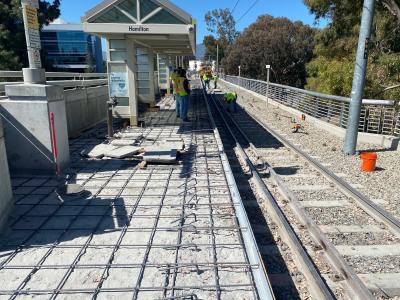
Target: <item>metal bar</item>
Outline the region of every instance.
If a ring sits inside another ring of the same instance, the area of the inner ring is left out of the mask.
[[[163,194],[161,198],[161,203],[160,207],[157,212],[157,217],[154,222],[154,226],[150,236],[148,246],[145,253],[139,275],[135,285],[135,290],[132,299],[136,300],[138,296],[138,289],[140,288],[144,273],[146,264],[150,253],[153,241],[156,231],[156,230],[160,230],[157,227],[160,217],[162,206],[168,189],[169,183],[171,181],[168,180],[166,186],[165,186]],[[172,171],[171,169],[168,179],[171,179]]]

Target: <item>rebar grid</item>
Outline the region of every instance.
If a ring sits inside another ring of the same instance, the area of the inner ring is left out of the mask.
[[[6,239],[0,253],[0,278],[2,272],[23,272],[24,280],[14,288],[1,288],[0,293],[14,299],[21,295],[48,295],[52,300],[61,295],[89,294],[93,300],[105,293],[120,293],[122,298],[127,297],[134,299],[159,299],[191,299],[203,293],[207,299],[220,299],[223,293],[238,295],[244,299],[258,299],[256,290],[250,271],[258,266],[249,265],[240,233],[249,229],[238,226],[235,214],[235,205],[230,195],[213,133],[200,98],[192,105],[191,119],[195,120],[192,124],[159,126],[166,120],[174,121],[172,112],[163,119],[153,119],[151,128],[140,129],[145,137],[140,143],[150,145],[165,137],[181,137],[191,147],[181,159],[180,166],[149,166],[147,170],[139,170],[132,161],[101,160],[90,160],[80,157],[80,150],[89,145],[96,145],[99,141],[85,137],[71,141],[72,162],[77,173],[73,181],[80,184],[93,193],[89,198],[58,203],[52,192],[57,184],[50,178],[41,178],[40,185],[24,177],[14,179],[14,188],[17,192],[16,205],[18,214],[11,224],[15,238]],[[56,285],[37,286],[36,279],[44,274],[54,274]],[[173,259],[167,262],[154,260],[154,254],[158,251],[173,254]],[[130,278],[130,284],[115,283],[115,273],[124,279],[126,274],[137,274]],[[98,276],[91,282],[79,285],[77,280],[85,274]],[[64,261],[63,257],[53,259],[57,253],[74,254],[72,262]],[[236,250],[244,253],[235,260],[225,254]],[[151,274],[164,280],[161,284],[148,282]],[[126,239],[132,233],[134,238],[144,234],[147,242]],[[89,259],[98,251],[106,253],[94,261]],[[203,281],[203,274],[213,274],[210,281]],[[231,276],[241,278],[240,282],[229,283]],[[176,241],[159,240],[167,236],[176,237]],[[54,220],[64,218],[60,225],[54,226]],[[37,260],[24,260],[25,255],[34,256]],[[128,253],[139,253],[133,261]],[[158,296],[147,296],[154,291]],[[120,261],[126,255],[126,261]],[[111,222],[114,227],[107,226]]]
[[[314,117],[343,128],[347,128],[347,123],[349,111],[349,101],[344,101],[344,97],[320,94],[298,89],[292,87],[270,83],[269,90],[269,98]],[[395,126],[396,120],[396,109],[394,105],[375,105],[371,104],[362,104],[359,126],[359,131],[378,134],[391,135],[400,136],[400,130],[396,130]],[[224,79],[229,82],[254,92],[266,97],[267,87],[267,83],[263,81],[234,76],[225,75]]]

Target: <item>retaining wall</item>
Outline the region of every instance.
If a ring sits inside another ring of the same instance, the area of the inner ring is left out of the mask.
[[[5,146],[4,137],[4,131],[0,117],[0,232],[4,225],[7,220],[9,213],[12,207],[12,192],[9,171],[7,160],[6,150]]]
[[[64,97],[66,105],[67,119],[68,133],[70,138],[78,136],[83,131],[105,120],[107,112],[108,90],[108,86],[101,86],[97,87],[90,87],[90,88],[66,90],[64,92]]]

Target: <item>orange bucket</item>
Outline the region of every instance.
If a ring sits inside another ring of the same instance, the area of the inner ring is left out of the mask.
[[[371,172],[375,171],[376,168],[376,164],[378,156],[376,153],[372,152],[365,152],[360,155],[362,161],[362,165],[361,168],[363,172]]]

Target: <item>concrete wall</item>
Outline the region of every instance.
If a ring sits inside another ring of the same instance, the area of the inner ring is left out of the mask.
[[[107,86],[102,86],[96,87],[81,89],[64,90],[64,98],[66,103],[67,121],[68,131],[69,137],[76,137],[83,131],[105,120],[107,114],[108,88]]]
[[[0,117],[0,231],[1,231],[7,219],[12,206],[12,192],[9,171],[7,160],[6,150],[5,146],[4,137],[4,131]]]
[[[392,136],[368,133],[359,132],[358,139],[358,144],[365,143],[372,144],[378,146],[380,146],[394,150],[398,149],[399,145],[399,138]],[[324,130],[329,133],[334,135],[340,138],[344,138],[346,133],[346,129],[339,127],[329,123],[323,121],[317,118],[307,115],[307,122],[313,124],[317,127]],[[239,97],[245,96],[249,97],[263,101],[267,102],[267,97],[246,89],[237,85],[231,83],[224,80],[220,80],[220,88],[227,90],[232,90],[237,92]],[[303,113],[290,107],[284,105],[268,97],[269,101],[269,104],[273,106],[281,109],[289,113],[298,118],[300,118]]]

